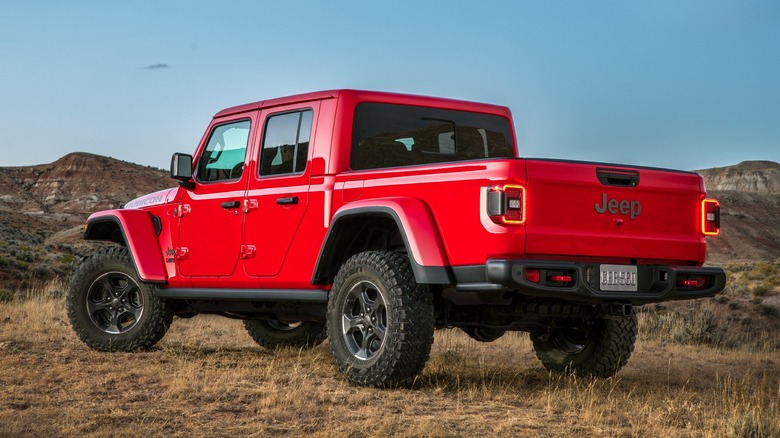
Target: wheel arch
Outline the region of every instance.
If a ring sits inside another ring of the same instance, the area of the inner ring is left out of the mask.
[[[144,210],[128,209],[126,210],[110,210],[94,213],[87,220],[83,236],[84,240],[109,241],[127,247],[139,278],[145,282],[166,282],[167,276],[164,262],[157,238],[161,229],[160,220]]]
[[[311,284],[328,284],[332,282],[340,266],[350,257],[359,252],[369,250],[391,250],[395,248],[380,243],[375,240],[369,243],[363,240],[369,233],[385,232],[389,242],[397,240],[409,256],[415,279],[419,284],[453,284],[454,278],[437,227],[428,207],[418,199],[401,198],[352,202],[341,209],[334,215],[320,251],[315,267]]]

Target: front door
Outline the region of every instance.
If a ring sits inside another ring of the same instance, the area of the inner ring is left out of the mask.
[[[251,118],[243,118],[217,124],[212,127],[206,146],[201,149],[194,175],[195,187],[191,190],[183,190],[182,203],[174,213],[179,217],[179,245],[177,257],[181,275],[189,277],[217,277],[233,275],[240,255],[243,213],[241,208],[246,188],[247,175],[244,171],[250,132]]]

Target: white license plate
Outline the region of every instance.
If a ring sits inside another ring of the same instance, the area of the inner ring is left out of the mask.
[[[632,265],[600,265],[600,290],[605,291],[632,291],[634,292],[638,290],[637,283],[637,267]]]

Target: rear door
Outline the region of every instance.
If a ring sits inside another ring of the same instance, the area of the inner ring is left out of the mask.
[[[263,132],[260,141],[259,153],[250,180],[244,207],[246,214],[244,237],[244,268],[247,275],[259,277],[273,277],[279,273],[307,208],[311,173],[309,161],[313,133],[312,128],[319,106],[319,102],[308,102],[303,104],[281,107],[263,111]]]
[[[700,185],[700,177],[694,173],[646,168],[635,168],[603,164],[546,160],[527,160],[527,193],[526,252],[529,257],[540,255],[572,256],[693,262],[698,260],[701,238],[697,225],[698,211],[703,194]]]

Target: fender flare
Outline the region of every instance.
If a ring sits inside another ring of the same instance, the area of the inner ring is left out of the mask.
[[[93,213],[87,220],[83,236],[84,240],[93,240],[110,241],[125,245],[128,249],[140,279],[145,282],[163,283],[167,281],[167,275],[163,257],[158,242],[159,226],[155,219],[148,211],[133,209],[125,210],[109,210]]]
[[[327,284],[339,268],[335,265],[334,254],[339,248],[339,235],[346,224],[362,216],[384,217],[394,221],[399,231],[408,252],[415,279],[419,284],[455,284],[454,277],[449,264],[445,249],[432,214],[428,206],[419,199],[411,198],[384,198],[350,202],[338,210],[331,221],[316,263],[311,284]]]

